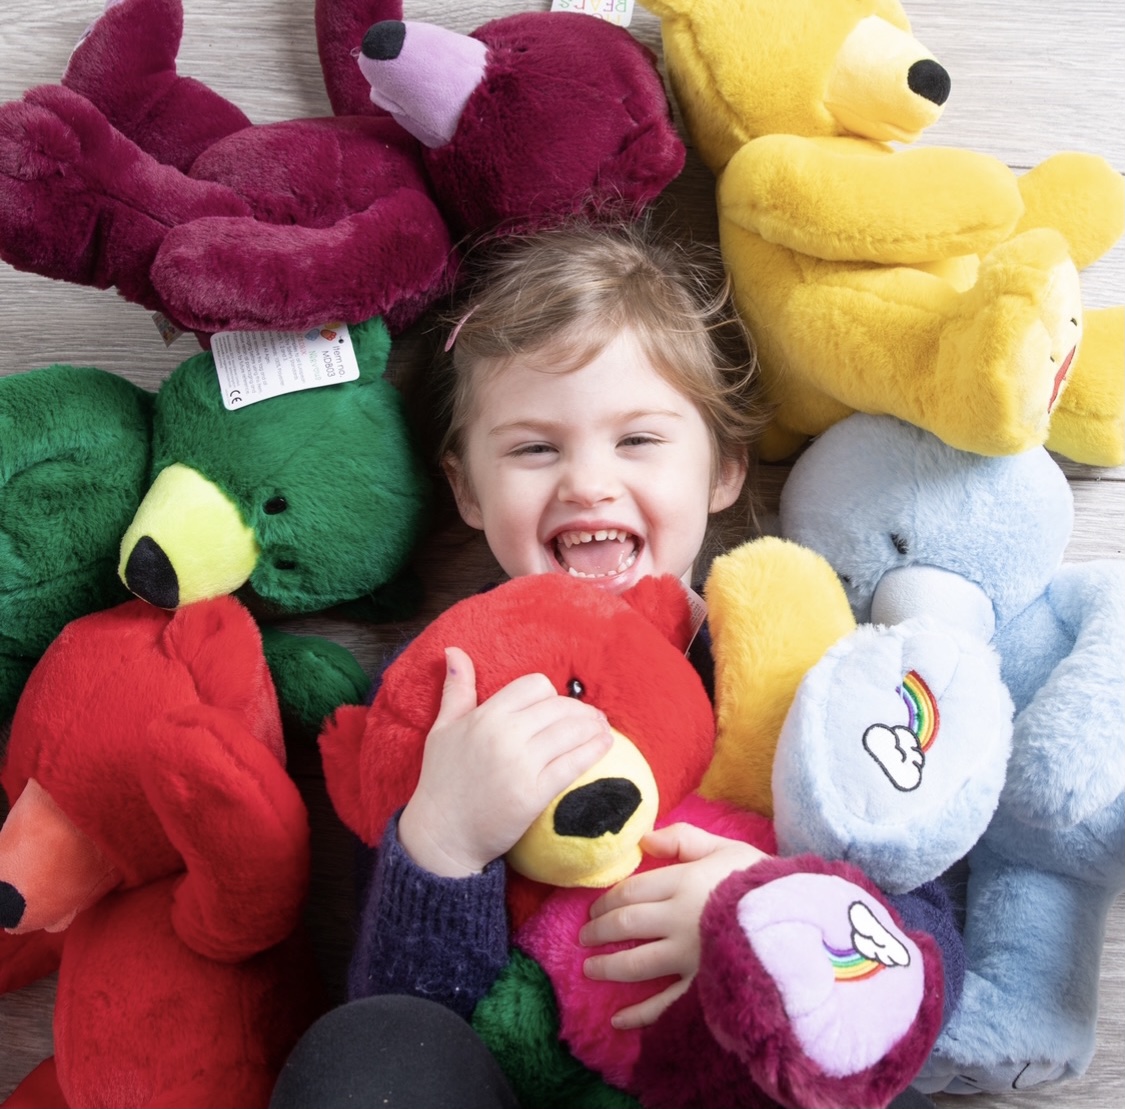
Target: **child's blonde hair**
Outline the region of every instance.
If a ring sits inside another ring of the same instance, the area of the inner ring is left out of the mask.
[[[445,356],[438,361],[433,401],[443,432],[438,451],[439,459],[462,459],[464,429],[472,418],[476,387],[483,375],[498,372],[517,358],[523,366],[545,372],[568,372],[589,363],[625,328],[632,329],[648,359],[669,384],[696,404],[711,437],[713,481],[726,462],[752,464],[755,443],[767,418],[756,387],[757,368],[751,340],[732,305],[717,249],[658,237],[646,224],[570,224],[494,244],[469,264],[471,272],[459,309],[444,320],[450,330]],[[742,500],[744,514],[752,513],[748,497]]]

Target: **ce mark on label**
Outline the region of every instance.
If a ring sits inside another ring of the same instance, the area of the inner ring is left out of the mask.
[[[235,405],[243,403],[243,398],[240,390],[236,389],[232,389],[228,391],[229,401],[231,405]]]

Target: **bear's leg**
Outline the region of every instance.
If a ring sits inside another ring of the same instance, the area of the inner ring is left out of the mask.
[[[1018,185],[1025,207],[1024,214],[1015,230],[1016,234],[1037,227],[1049,227],[1061,232],[1067,242],[1070,256],[1080,270],[1091,264],[1110,250],[1125,230],[1125,183],[1120,172],[1099,155],[1068,151],[1053,155],[1018,178]]]
[[[1106,917],[1116,891],[1007,862],[981,843],[971,855],[965,933],[967,971],[960,1006],[939,1039],[917,1085],[928,1092],[1005,1092],[1079,1077],[1089,1066],[1095,1047],[1099,971]]]
[[[757,340],[764,392],[775,406],[775,432],[767,438],[768,459],[789,454],[799,436],[815,436],[853,411],[890,414],[928,431],[956,449],[995,456],[1022,452],[1047,440],[1050,413],[1061,392],[1081,330],[1081,299],[1077,271],[1064,236],[1051,228],[1035,228],[1000,244],[979,260],[974,254],[918,266],[831,261],[793,254],[738,226],[729,212],[720,221],[721,247],[735,281],[736,304]]]
[[[1042,444],[1047,438],[1050,415],[1064,388],[1081,335],[1082,311],[1078,273],[1067,253],[1067,243],[1059,233],[1046,228],[1028,231],[998,246],[982,259],[975,284],[962,294],[941,330],[933,383],[934,407],[941,417],[925,425],[952,447],[992,455],[1018,453]]]
[[[247,215],[247,205],[225,186],[192,180],[171,167],[159,164],[116,131],[89,101],[65,88],[45,86],[28,91],[23,99],[0,106],[0,257],[18,269],[97,288],[116,286],[125,298],[163,312],[167,309],[152,287],[148,270],[170,227],[206,215]]]
[[[1084,314],[1083,336],[1067,384],[1051,416],[1047,448],[1075,461],[1088,465],[1111,467],[1125,463],[1125,374],[1121,371],[1125,362],[1125,308],[1119,307],[1087,310]]]
[[[879,615],[880,624],[865,624],[833,646],[805,675],[781,730],[773,767],[774,811],[779,847],[784,854],[807,852],[856,863],[882,888],[902,893],[938,876],[969,852],[989,823],[1004,784],[1012,732],[1012,704],[994,650],[984,641],[993,634],[990,626],[979,629],[983,638],[926,615],[895,623]],[[964,621],[978,614],[967,599],[978,595],[969,587],[944,599],[947,619],[955,619],[958,599],[965,605]],[[937,583],[904,579],[904,590],[940,592]],[[982,595],[985,612],[991,617],[991,603]],[[940,581],[964,582],[946,574]]]
[[[932,939],[924,933],[906,934],[878,891],[855,867],[806,856],[768,861],[729,877],[711,896],[701,921],[701,964],[696,981],[708,1025],[721,1046],[741,1057],[754,1081],[782,1104],[814,1108],[836,1105],[885,1106],[910,1083],[927,1056],[939,1030],[942,1014],[941,957]]]
[[[192,329],[211,332],[225,328],[303,330],[333,319],[357,321],[381,314],[394,333],[412,321],[447,288],[454,257],[445,223],[431,199],[419,191],[401,187],[364,210],[325,228],[268,225],[250,218],[238,220],[203,219],[171,230],[154,266],[153,280],[172,316]]]
[[[176,59],[183,30],[182,0],[107,0],[105,11],[95,19],[73,51],[60,83],[91,101],[117,130],[159,161],[187,172],[200,153],[220,138],[250,125],[250,121],[239,108],[194,78],[177,76]]]
[[[266,1106],[278,1072],[300,1036],[323,1009],[314,960],[306,944],[297,936],[239,962],[220,962],[203,957],[186,946],[173,928],[171,916],[176,876],[110,895],[81,913],[72,926],[59,975],[55,1014],[55,1046],[60,1084],[75,1105],[125,1105],[139,1107]]]

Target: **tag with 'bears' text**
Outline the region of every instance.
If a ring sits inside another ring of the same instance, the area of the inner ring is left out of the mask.
[[[354,380],[359,377],[359,369],[352,341],[346,323],[331,323],[304,332],[242,331],[218,332],[212,338],[212,351],[225,409],[233,411],[259,401],[284,394]]]
[[[635,0],[552,0],[550,11],[557,12],[561,11],[587,14],[622,27],[629,27],[632,18]]]

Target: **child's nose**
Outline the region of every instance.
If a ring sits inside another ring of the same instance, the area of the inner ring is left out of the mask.
[[[592,457],[572,459],[568,464],[560,482],[559,497],[564,501],[585,506],[591,506],[616,499],[620,494],[620,483],[611,466],[601,459]]]

